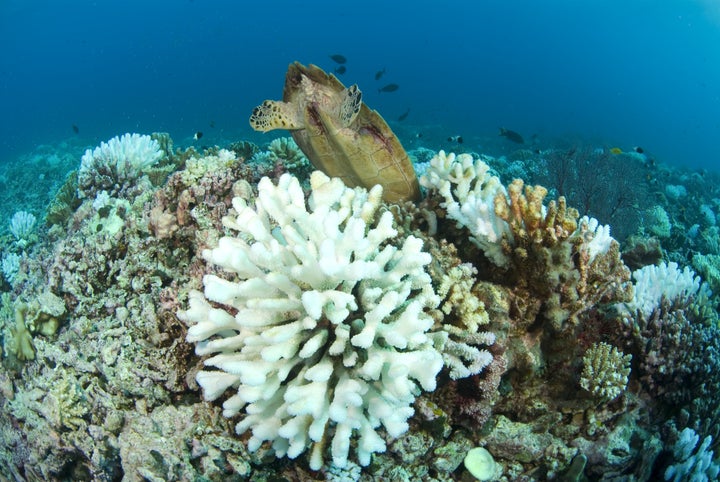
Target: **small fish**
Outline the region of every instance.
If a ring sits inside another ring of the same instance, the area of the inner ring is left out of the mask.
[[[346,71],[347,70],[345,66],[344,65],[340,65],[333,71],[336,73],[340,75],[344,74]]]
[[[378,92],[384,92],[388,93],[396,91],[400,88],[398,84],[391,83],[386,85],[379,89],[378,88]]]
[[[79,134],[79,127],[77,125],[73,124],[72,125],[72,129],[75,134]]]
[[[614,148],[609,149],[609,152],[614,155],[617,155],[622,154],[622,149],[621,149],[617,147],[612,147]]]
[[[397,118],[398,121],[404,121],[408,116],[410,112],[410,108],[409,107],[406,111]]]
[[[378,80],[385,74],[386,70],[387,69],[383,68],[375,73],[375,80]]]
[[[632,148],[636,153],[641,154],[645,153],[644,152],[644,149],[642,147],[636,146]]]
[[[339,64],[345,64],[347,60],[346,57],[340,54],[335,54],[329,56],[333,61]]]
[[[459,144],[462,144],[464,141],[462,137],[463,136],[457,135],[455,136],[451,136],[447,138],[447,141],[450,142],[455,142]]]
[[[421,132],[419,132],[415,134],[415,138],[419,138],[417,139],[423,138],[423,133]]]
[[[500,131],[499,136],[502,136],[513,142],[520,144],[524,144],[524,140],[522,136],[518,133],[514,131],[500,127]]]
[[[203,132],[199,131],[198,131],[194,134],[193,138],[194,140],[198,140],[202,138],[203,136]]]

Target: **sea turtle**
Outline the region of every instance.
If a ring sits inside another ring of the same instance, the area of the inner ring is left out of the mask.
[[[377,184],[383,185],[383,199],[392,202],[418,199],[420,195],[419,184],[411,162],[402,146],[383,118],[374,110],[369,109],[362,101],[362,94],[356,84],[346,88],[335,76],[314,65],[306,66],[294,61],[288,68],[282,101],[267,100],[253,110],[249,123],[255,130],[265,132],[276,129],[287,129],[314,166],[332,177],[340,177],[349,187],[362,186],[369,188]]]

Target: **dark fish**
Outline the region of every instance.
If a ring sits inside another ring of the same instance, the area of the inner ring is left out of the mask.
[[[385,73],[386,69],[384,68],[375,73],[375,80],[379,80]]]
[[[78,134],[79,132],[79,127],[77,125],[73,124],[72,125],[72,129],[75,134]]]
[[[379,89],[378,88],[378,92],[385,92],[387,93],[396,91],[399,89],[399,85],[392,83],[386,85]]]
[[[419,139],[424,137],[422,132],[419,132],[415,134],[415,137]]]
[[[397,120],[400,121],[404,121],[408,116],[410,112],[410,111],[409,107],[404,113],[399,116]]]
[[[343,55],[337,54],[333,54],[335,55],[330,55],[330,58],[335,62],[339,64],[345,64],[347,60]]]
[[[194,134],[193,138],[194,140],[198,140],[202,138],[203,136],[203,132],[199,131],[198,131]]]
[[[459,144],[461,144],[464,142],[462,136],[458,135],[454,136],[452,136],[448,137],[447,141],[450,142],[455,142]]]
[[[499,135],[505,137],[509,140],[516,143],[520,144],[524,144],[524,140],[520,134],[514,131],[500,127],[500,131]]]
[[[346,71],[347,70],[345,66],[343,65],[341,65],[337,67],[334,72],[340,75],[344,74]]]
[[[637,153],[642,154],[644,153],[644,149],[641,147],[637,146],[632,149]]]

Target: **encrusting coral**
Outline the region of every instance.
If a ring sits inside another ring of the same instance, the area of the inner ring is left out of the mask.
[[[268,178],[261,179],[254,209],[239,197],[233,200],[236,216],[225,217],[224,224],[239,235],[222,238],[216,248],[203,252],[206,259],[233,275],[228,280],[211,274],[204,277],[205,293],[191,292],[189,309],[178,316],[189,323],[188,341],[196,342],[198,355],[214,354],[204,365],[221,369],[199,372],[197,378],[208,400],[215,400],[231,387],[238,391],[223,404],[226,417],[244,410],[246,414],[236,427],[238,434],[251,429],[250,450],[257,450],[263,441],[270,440],[278,457],[285,455],[293,458],[312,446],[311,468],[321,468],[326,443],[331,434],[330,450],[334,465],[346,465],[352,437],[357,437],[358,461],[367,466],[372,453],[387,449],[377,429],[381,424],[390,436],[398,436],[408,429],[407,419],[414,413],[410,406],[420,390],[435,390],[437,374],[443,365],[442,347],[436,348],[432,341],[448,337],[427,334],[435,321],[426,312],[440,302],[423,267],[431,261],[418,239],[408,235],[398,247],[385,242],[397,234],[390,211],[377,215],[383,189],[349,188],[317,171],[311,177],[312,192],[306,204],[304,194],[296,178],[284,174],[276,187]]]

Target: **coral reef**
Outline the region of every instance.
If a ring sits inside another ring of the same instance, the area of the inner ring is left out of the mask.
[[[202,150],[176,149],[167,133],[135,140],[146,148],[122,150],[120,137],[88,152],[78,143],[44,147],[0,168],[2,279],[0,286],[0,474],[10,480],[471,480],[471,454],[491,454],[495,481],[716,479],[720,416],[720,325],[717,294],[719,176],[670,169],[633,154],[608,155],[607,151],[521,150],[502,158],[416,149],[428,195],[420,202],[382,202],[378,189],[349,188],[319,173],[309,175],[289,140],[273,142],[265,151],[248,141]],[[662,236],[648,236],[654,223],[646,214],[663,209]],[[19,209],[46,221],[32,224],[27,216],[9,221]],[[625,178],[609,177],[624,162],[629,166]],[[610,236],[609,218],[624,247]],[[81,186],[71,170],[83,170]]]
[[[22,259],[21,255],[12,252],[4,253],[1,263],[1,267],[2,273],[6,281],[11,284],[14,282],[17,275],[20,269],[20,263]]]
[[[76,170],[72,170],[66,177],[64,182],[57,192],[54,198],[47,208],[45,216],[45,221],[48,225],[63,228],[74,212],[79,207],[80,203],[77,191],[77,179],[78,175]]]

